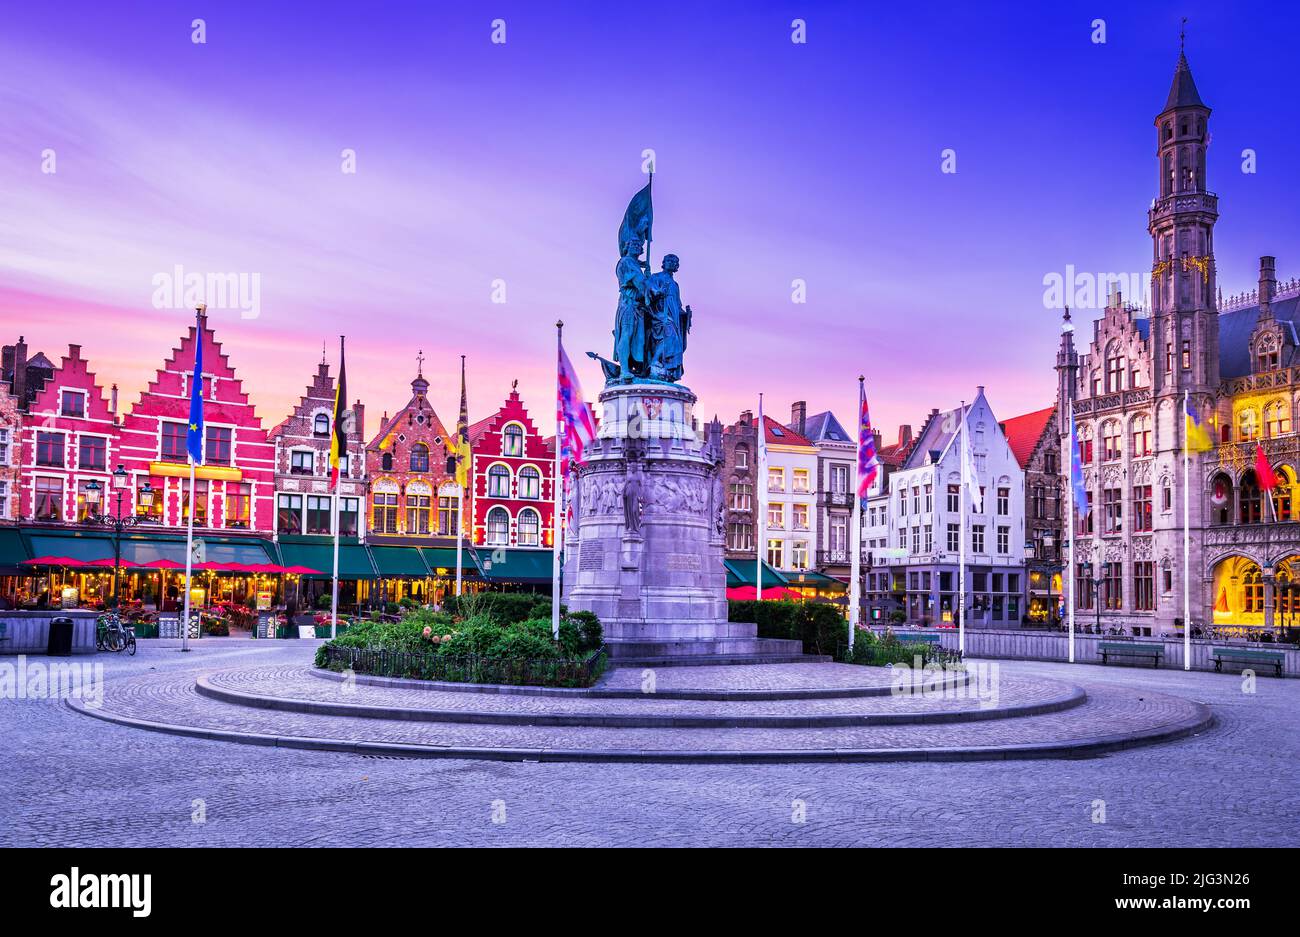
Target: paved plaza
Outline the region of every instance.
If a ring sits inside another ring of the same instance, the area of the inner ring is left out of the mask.
[[[1209,705],[1216,725],[1185,739],[1093,757],[980,762],[762,765],[528,763],[383,757],[245,745],[145,731],[88,717],[53,699],[0,701],[0,728],[9,744],[0,779],[8,793],[0,804],[0,845],[106,845],[558,845],[1163,846],[1300,844],[1300,798],[1292,779],[1300,744],[1293,717],[1300,699],[1300,681],[1259,678],[1255,694],[1245,694],[1236,675],[1003,661],[1007,686],[1086,685],[1091,696],[1179,698]],[[203,639],[186,655],[170,642],[145,641],[135,659],[101,653],[109,700],[125,698],[165,722],[181,688],[202,676],[233,689],[246,689],[267,674],[285,674],[305,697],[327,699],[329,683],[302,673],[317,642]],[[355,722],[348,717],[248,711],[256,717]],[[990,731],[981,724],[911,726],[927,733]],[[478,709],[502,705],[485,694],[457,694]],[[757,716],[781,711],[779,704],[744,704]],[[662,702],[664,712],[690,712],[696,703]],[[604,686],[630,686],[628,672],[614,672]],[[843,703],[809,702],[815,711],[835,714]],[[662,688],[691,679],[676,671],[663,678]],[[367,699],[383,701],[390,692],[375,688]],[[172,688],[166,692],[136,693],[134,687]],[[589,704],[574,702],[560,708],[579,713]]]

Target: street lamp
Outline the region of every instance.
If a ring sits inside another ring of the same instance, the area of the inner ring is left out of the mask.
[[[1096,633],[1101,635],[1101,592],[1104,579],[1099,575],[1092,579],[1094,589],[1093,593],[1096,616]]]
[[[140,517],[122,515],[122,499],[131,482],[130,475],[120,463],[111,476],[113,489],[117,494],[114,514],[104,514],[101,509],[102,493],[105,487],[93,479],[85,485],[86,499],[89,511],[83,522],[108,527],[114,531],[114,580],[112,596],[114,606],[120,606],[120,567],[121,559],[120,542],[123,529],[140,524]],[[152,505],[154,492],[151,485],[147,480],[139,491],[139,505],[147,511]]]

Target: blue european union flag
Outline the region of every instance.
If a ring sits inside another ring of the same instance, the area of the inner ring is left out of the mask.
[[[196,331],[195,364],[190,386],[190,406],[187,436],[187,450],[191,460],[196,464],[201,464],[203,460],[203,451],[204,429],[202,388],[203,355],[202,351],[204,327],[201,315],[197,320]]]

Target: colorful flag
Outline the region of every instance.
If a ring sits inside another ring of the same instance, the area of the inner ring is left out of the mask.
[[[204,316],[200,310],[196,318],[195,343],[195,361],[190,384],[190,406],[187,433],[187,450],[191,461],[195,464],[203,464],[204,432],[203,392],[203,347],[205,331]]]
[[[879,460],[876,452],[874,434],[871,424],[864,384],[860,381],[860,397],[858,439],[858,480],[857,495],[864,505],[870,489],[879,474]]]
[[[1278,484],[1278,478],[1263,449],[1261,443],[1257,441],[1254,469],[1260,489],[1267,492],[1275,488]]]
[[[1189,395],[1185,395],[1184,404],[1187,448],[1189,452],[1202,452],[1212,450],[1213,442],[1208,430],[1198,417]]]
[[[650,181],[631,198],[619,230],[618,243],[620,250],[629,237],[635,235],[645,242],[650,239],[652,226],[653,214],[651,189],[653,176],[651,175]]]
[[[566,484],[571,465],[582,465],[584,447],[595,438],[596,430],[591,413],[583,400],[577,375],[561,343],[558,348],[557,401],[557,422],[562,429],[561,438],[557,440],[561,455],[561,473]]]
[[[1084,479],[1080,443],[1072,409],[1069,422],[1070,430],[1070,474],[1074,497],[1076,513],[1081,521],[1086,519],[1090,511],[1088,491]]]
[[[963,457],[965,461],[966,483],[973,511],[977,513],[982,512],[982,505],[983,495],[973,451],[969,445],[969,430],[968,425],[969,411],[963,411],[962,437]]]
[[[756,461],[760,499],[760,505],[766,500],[767,488],[767,452],[765,418],[763,411],[763,402],[762,395],[760,395],[758,414],[758,420],[756,426]]]
[[[340,336],[340,365],[334,404],[329,462],[330,472],[330,490],[335,490],[338,486],[341,462],[347,451],[347,430],[345,414],[347,396],[344,347],[344,338]]]
[[[456,430],[456,439],[454,444],[455,476],[456,484],[462,489],[469,487],[469,474],[471,455],[468,431],[468,418],[465,376],[465,359],[462,355],[462,373],[460,407]]]

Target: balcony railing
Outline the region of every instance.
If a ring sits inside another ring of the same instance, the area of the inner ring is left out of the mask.
[[[1176,192],[1158,199],[1148,213],[1150,224],[1176,212],[1199,211],[1217,215],[1218,198],[1216,194],[1206,191]]]

